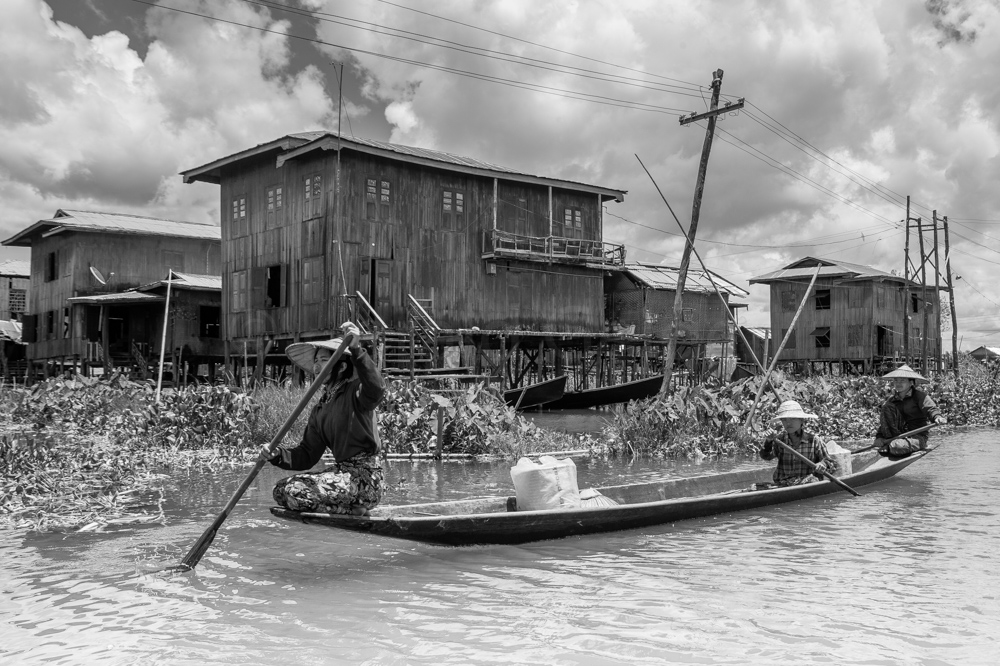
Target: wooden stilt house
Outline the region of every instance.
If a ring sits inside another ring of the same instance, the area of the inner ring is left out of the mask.
[[[155,295],[124,296],[120,293],[161,279],[170,271],[220,275],[221,245],[218,226],[111,213],[59,210],[52,218],[38,221],[5,241],[3,245],[31,247],[31,289],[21,337],[28,344],[27,359],[45,374],[71,365],[83,369],[94,366],[130,365],[148,360],[159,339],[148,318],[132,316],[136,297],[151,302]],[[99,303],[75,298],[106,295]]]
[[[393,335],[416,336],[431,351],[450,330],[604,332],[603,276],[610,270],[620,270],[624,263],[624,247],[603,242],[602,204],[624,200],[625,191],[524,173],[467,157],[326,132],[310,132],[290,135],[183,172],[184,181],[220,184],[223,249],[223,336],[235,354],[242,342],[272,340],[276,353],[290,341],[328,336],[347,318]]]
[[[770,285],[770,317],[772,336],[771,350],[776,350],[787,332],[816,267],[820,267],[814,290],[807,301],[793,333],[780,356],[781,361],[795,362],[807,370],[815,363],[831,366],[837,363],[843,370],[869,371],[881,365],[905,360],[919,367],[923,358],[934,359],[940,352],[940,299],[936,289],[872,267],[844,262],[805,257],[778,270],[752,278],[749,283]],[[904,318],[908,319],[909,345],[903,343]]]

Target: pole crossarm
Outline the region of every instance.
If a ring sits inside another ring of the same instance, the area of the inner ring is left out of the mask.
[[[681,116],[679,119],[680,125],[685,125],[705,119],[714,117],[732,111],[738,110],[744,107],[745,98],[740,98],[735,102],[728,102],[723,106],[716,109],[707,111],[700,113],[693,113],[687,116]]]

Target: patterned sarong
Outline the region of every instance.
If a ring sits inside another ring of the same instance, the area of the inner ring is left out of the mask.
[[[326,513],[363,515],[380,502],[384,494],[384,474],[379,456],[362,454],[340,463],[336,463],[319,472],[297,474],[278,480],[273,491],[274,500],[280,505],[291,510]]]

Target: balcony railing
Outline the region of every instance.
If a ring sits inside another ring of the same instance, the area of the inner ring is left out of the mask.
[[[571,263],[588,263],[615,266],[623,266],[625,262],[625,246],[596,240],[568,238],[556,236],[534,237],[495,229],[484,232],[482,253],[484,258],[495,257],[512,257],[540,261],[561,261]]]

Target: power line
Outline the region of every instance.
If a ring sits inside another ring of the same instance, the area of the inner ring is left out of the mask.
[[[697,92],[680,92],[684,91],[696,91],[696,88],[651,82],[640,79],[586,69],[457,42],[420,33],[335,14],[317,11],[301,10],[273,0],[241,0],[245,3],[273,9],[311,18],[316,17],[321,21],[385,36],[413,41],[419,43],[495,60],[601,81],[621,84],[651,90],[694,97],[698,97]]]

